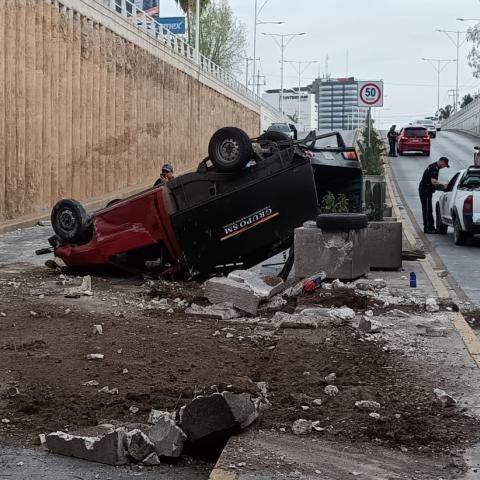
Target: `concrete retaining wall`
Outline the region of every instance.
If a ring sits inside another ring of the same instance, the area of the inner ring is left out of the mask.
[[[241,127],[254,136],[260,131],[260,108],[227,88],[214,78],[197,71],[193,65],[173,53],[125,19],[95,0],[0,0],[0,223],[49,210],[58,199],[71,197],[84,201],[153,181],[158,175],[161,165],[166,162],[173,163],[178,173],[191,169],[206,155],[208,140],[217,128],[228,125]]]
[[[477,99],[459,111],[452,115],[452,116],[442,123],[442,129],[447,130],[453,130],[462,131],[473,135],[480,136],[480,99]]]

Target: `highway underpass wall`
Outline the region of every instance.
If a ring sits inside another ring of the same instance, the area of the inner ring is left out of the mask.
[[[137,186],[150,184],[158,176],[162,163],[172,163],[178,173],[192,169],[206,155],[209,138],[216,129],[228,125],[241,127],[253,136],[260,131],[260,107],[229,89],[214,78],[200,72],[195,65],[176,55],[130,22],[94,0],[0,0],[0,224],[23,216],[47,211],[59,198],[73,198],[85,201]]]
[[[476,136],[480,136],[480,99],[475,99],[475,100],[451,116],[446,120],[442,122],[442,129],[447,130],[451,130],[462,131]]]

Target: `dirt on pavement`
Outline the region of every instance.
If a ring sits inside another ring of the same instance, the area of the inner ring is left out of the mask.
[[[268,397],[272,405],[256,427],[285,431],[299,418],[319,420],[323,431],[313,433],[334,441],[365,442],[435,452],[461,447],[478,436],[478,422],[457,409],[439,407],[432,393],[436,386],[421,367],[380,343],[367,341],[348,324],[311,331],[277,331],[270,327],[189,316],[179,307],[180,301],[206,303],[200,283],[157,283],[154,291],[137,279],[93,278],[93,297],[64,298],[63,289],[81,284],[81,279],[26,265],[0,266],[0,417],[10,421],[0,424],[0,439],[6,445],[30,445],[38,433],[95,425],[106,420],[145,421],[151,408],[177,409],[198,394],[225,390],[257,392],[256,382],[268,381]],[[373,301],[355,297],[352,292],[317,292],[307,300],[312,305],[352,306],[358,313],[371,308]],[[356,400],[374,400],[381,403],[379,420],[353,406]],[[333,398],[325,394],[325,376],[334,372],[340,393]],[[103,335],[93,335],[93,324],[103,325]],[[87,360],[87,354],[103,353],[103,360]],[[119,391],[115,394],[98,392],[105,386]],[[134,415],[129,412],[131,405],[141,409]],[[99,383],[95,386],[82,385],[93,380]],[[314,399],[322,399],[320,407],[313,403]]]

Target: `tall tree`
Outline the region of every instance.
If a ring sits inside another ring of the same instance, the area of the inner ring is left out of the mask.
[[[201,14],[200,33],[200,52],[215,63],[230,72],[237,73],[240,69],[244,57],[247,40],[246,27],[235,16],[227,0],[221,0],[217,3],[209,3],[204,9]],[[194,35],[195,29],[194,23],[192,21],[192,35]]]
[[[469,66],[473,69],[473,76],[476,78],[480,78],[480,22],[474,26],[467,29],[466,40],[474,44],[468,55],[468,62]]]
[[[461,108],[463,108],[472,102],[473,102],[474,99],[471,94],[467,93],[469,94],[464,95],[461,102],[460,107]]]
[[[444,120],[448,118],[451,114],[453,110],[453,106],[451,105],[447,105],[443,108],[440,108],[436,115],[438,115],[440,120]]]

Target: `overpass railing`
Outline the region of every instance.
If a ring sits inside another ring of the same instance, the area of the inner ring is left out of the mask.
[[[127,19],[134,25],[148,34],[156,38],[159,42],[197,67],[203,72],[212,76],[238,94],[270,111],[275,115],[280,115],[280,112],[274,108],[224,69],[199,52],[187,42],[183,37],[172,32],[164,25],[160,23],[153,17],[143,10],[137,7],[133,1],[129,0],[103,0],[103,3]]]

